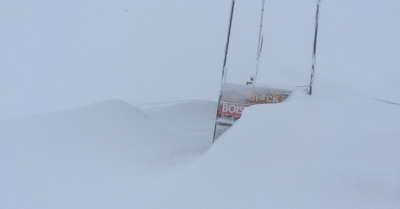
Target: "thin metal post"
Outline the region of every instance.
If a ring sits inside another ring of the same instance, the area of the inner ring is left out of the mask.
[[[232,0],[232,4],[230,18],[229,24],[228,33],[226,44],[224,60],[223,66],[221,79],[221,83],[224,82],[226,82],[226,68],[228,52],[230,39],[232,24],[234,9],[235,4],[235,0]]]
[[[218,113],[221,100],[222,96],[222,92],[223,82],[226,82],[226,66],[228,53],[230,38],[231,31],[233,18],[234,8],[235,4],[235,0],[232,0],[232,4],[230,18],[229,23],[228,34],[226,44],[224,60],[223,66],[221,79],[220,94],[218,101],[217,108],[215,124],[214,129],[213,139],[213,143],[215,142],[216,138],[217,121],[218,117]]]
[[[259,36],[258,43],[257,56],[256,61],[257,59],[256,68],[256,72],[252,82],[251,83],[252,85],[255,84],[255,83],[257,79],[259,68],[260,59],[262,50],[263,42],[262,30],[263,26],[263,22],[264,10],[265,0],[262,0],[262,4],[261,11],[260,19]]]
[[[315,71],[316,57],[317,39],[318,31],[318,23],[319,13],[320,1],[322,0],[317,0],[317,7],[315,21],[315,25],[314,42],[313,48],[312,63],[312,68],[310,80],[310,84],[308,89],[309,91],[309,95],[312,95],[312,87],[315,75]]]

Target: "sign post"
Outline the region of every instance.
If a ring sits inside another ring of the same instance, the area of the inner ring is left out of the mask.
[[[313,81],[314,81],[315,73],[316,55],[317,42],[318,28],[319,11],[320,3],[321,0],[317,0],[317,7],[315,21],[315,25],[314,42],[313,47],[312,64],[312,68],[310,80],[310,84],[308,88],[308,94],[311,95],[312,95]]]

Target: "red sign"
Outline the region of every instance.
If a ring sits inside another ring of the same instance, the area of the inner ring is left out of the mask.
[[[241,117],[243,112],[246,107],[253,105],[260,104],[275,103],[279,103],[285,100],[291,94],[292,90],[278,89],[265,87],[253,86],[246,86],[238,84],[222,83],[221,88],[218,111],[215,124],[214,135],[214,140],[230,127],[231,127],[233,123]]]
[[[233,103],[221,102],[219,108],[219,114],[221,115],[238,116],[240,117],[241,116],[244,109],[246,107],[250,106],[250,104],[245,104]]]

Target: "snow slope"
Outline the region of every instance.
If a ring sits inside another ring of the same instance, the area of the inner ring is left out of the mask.
[[[160,125],[177,132],[184,133],[204,132],[212,135],[206,135],[202,136],[203,138],[212,137],[213,133],[210,133],[214,126],[216,110],[217,106],[216,102],[197,100],[191,100],[189,101],[166,102],[160,103],[155,103],[139,105],[140,109],[144,112],[152,117],[152,119]]]
[[[361,97],[326,94],[317,94],[311,97],[299,91],[283,103],[253,106],[245,110],[243,117],[210,148],[216,103],[197,100],[182,102],[141,105],[140,109],[119,100],[110,100],[81,108],[35,116],[4,121],[0,125],[0,208],[206,208],[395,208],[400,207],[400,155],[399,106]]]
[[[171,183],[166,188],[160,195],[162,201],[158,201],[154,208],[317,208],[400,208],[400,155],[398,151],[400,147],[400,106],[382,103],[370,99],[327,94],[318,94],[311,97],[297,93],[281,104],[271,105],[257,105],[246,109],[243,116],[233,128],[218,139],[211,149]]]
[[[140,200],[139,196],[151,193],[146,191],[156,186],[159,179],[169,176],[170,170],[177,171],[180,166],[192,161],[194,157],[208,149],[211,145],[212,129],[202,130],[197,130],[192,133],[184,127],[172,131],[157,124],[150,116],[129,104],[118,100],[110,100],[85,107],[64,111],[4,121],[0,125],[0,208],[130,208],[131,203]],[[180,106],[195,107],[195,114],[211,115],[208,112],[214,112],[214,106],[206,102],[181,102]],[[204,117],[199,122],[196,117],[189,118],[185,117],[181,118],[186,123],[194,122],[196,126],[213,127],[214,113],[211,118]],[[180,120],[179,114],[176,114],[174,120]]]

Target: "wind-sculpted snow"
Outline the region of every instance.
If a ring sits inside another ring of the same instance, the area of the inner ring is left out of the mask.
[[[300,92],[296,92],[284,102],[279,104],[256,105],[245,109],[242,118],[209,149],[211,145],[216,103],[203,101],[187,101],[141,105],[139,109],[125,102],[114,100],[99,103],[81,108],[5,121],[0,125],[0,208],[15,208],[164,208],[280,208],[284,209],[299,208],[317,209],[322,208],[380,208],[395,209],[400,206],[400,166],[398,162],[400,145],[400,108],[396,105],[379,102],[373,99],[325,94],[316,94],[311,97]]]
[[[191,161],[193,157],[207,150],[211,144],[212,130],[204,133],[192,132],[182,129],[182,134],[167,129],[155,123],[151,117],[128,103],[116,100],[111,100],[81,108],[17,119],[2,122],[0,128],[0,208],[128,208],[144,193],[150,188],[154,188],[161,177],[165,178],[171,168],[176,172],[183,165]],[[185,104],[189,109],[191,105],[196,111],[190,113],[195,118],[197,114],[206,115],[210,112],[214,113],[213,108],[198,108],[196,102],[188,102]],[[195,123],[206,127],[210,121],[213,126],[213,118],[199,117],[201,120]],[[172,118],[179,119],[178,108],[175,113],[169,112]],[[190,123],[194,120],[186,120],[181,122]],[[201,134],[211,135],[207,137],[201,137]]]
[[[169,103],[158,103],[143,105],[142,111],[150,115],[157,122],[162,126],[168,127],[168,129],[173,130],[180,132],[210,132],[212,138],[212,130],[214,127],[217,104],[216,102],[196,100],[192,100],[190,101],[184,101]]]
[[[398,161],[400,145],[400,118],[400,108],[396,106],[377,102],[375,100],[322,94],[311,97],[297,93],[281,104],[256,105],[246,109],[242,117],[231,130],[221,136],[211,149],[184,173],[178,176],[160,195],[161,201],[157,201],[155,208],[304,208],[310,209],[329,208],[377,208],[400,208],[400,165]]]

